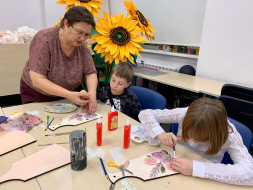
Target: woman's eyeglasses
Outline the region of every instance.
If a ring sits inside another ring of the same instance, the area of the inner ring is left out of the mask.
[[[90,34],[86,34],[81,31],[79,31],[72,26],[72,27],[74,31],[78,36],[83,37],[86,39],[90,39],[91,38]]]

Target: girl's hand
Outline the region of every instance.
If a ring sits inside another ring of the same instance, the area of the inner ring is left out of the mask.
[[[177,138],[174,134],[170,132],[171,133],[166,133],[164,132],[159,134],[158,133],[157,137],[163,145],[171,147],[171,148],[176,145],[176,143],[182,140],[181,138]]]
[[[179,172],[184,175],[191,176],[192,176],[193,166],[193,161],[188,159],[180,158],[173,158],[171,162],[171,167],[175,170]]]

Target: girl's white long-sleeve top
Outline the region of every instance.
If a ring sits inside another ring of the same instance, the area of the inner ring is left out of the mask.
[[[224,183],[232,184],[241,185],[253,186],[253,159],[246,148],[243,143],[242,138],[238,132],[233,124],[228,121],[229,125],[233,130],[228,127],[229,133],[228,139],[221,149],[216,155],[210,156],[203,156],[203,154],[207,149],[209,143],[200,143],[202,144],[195,143],[189,139],[187,143],[180,142],[181,145],[200,155],[213,162],[214,163],[195,161],[197,160],[193,160],[193,171],[192,176],[209,179],[217,181]],[[159,123],[179,123],[177,137],[182,137],[182,125],[186,112],[188,108],[178,108],[170,110],[167,109],[163,110],[150,110],[150,109],[141,111],[139,115],[139,119],[144,126],[148,134],[155,140],[156,136],[164,131]],[[226,151],[228,151],[229,154],[234,163],[234,165],[227,164],[227,165],[220,163]]]

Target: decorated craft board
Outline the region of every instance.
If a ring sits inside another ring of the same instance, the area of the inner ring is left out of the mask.
[[[77,106],[72,104],[60,103],[56,103],[58,104],[53,104],[53,106],[44,106],[42,109],[47,112],[54,113],[68,113],[76,110],[77,108]]]
[[[18,131],[12,131],[0,137],[0,156],[6,153],[11,151],[28,144],[36,141],[36,139],[32,136],[24,132]]]
[[[49,126],[49,129],[54,131],[55,130],[60,127],[67,126],[75,126],[92,120],[96,119],[103,116],[100,116],[102,115],[96,113],[93,115],[89,114],[88,111],[89,110],[83,110],[78,113],[71,115],[62,119],[61,123],[53,126]]]
[[[131,171],[133,174],[131,174],[127,172],[125,172],[125,177],[136,177],[141,179],[145,181],[166,176],[173,175],[179,173],[171,168],[170,162],[172,158],[169,153],[165,150],[158,150],[144,155],[135,159],[129,161],[129,166],[126,168]],[[108,173],[111,182],[114,183],[120,179],[123,178],[122,172],[117,172],[119,173]]]
[[[52,170],[67,164],[70,163],[70,152],[65,148],[59,145],[55,144],[44,149],[17,162],[13,164],[10,170],[2,176],[0,178],[0,183],[11,180],[21,180],[25,181]]]

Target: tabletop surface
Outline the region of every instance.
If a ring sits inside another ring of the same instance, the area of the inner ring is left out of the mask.
[[[184,74],[176,72],[168,71],[159,69],[158,71],[161,71],[167,74],[162,74],[154,76],[150,75],[142,74],[137,70],[139,69],[134,69],[136,70],[134,74],[136,76],[151,80],[153,81],[172,86],[186,90],[198,93],[202,93],[213,96],[218,97],[220,96],[221,90],[223,85],[227,83],[223,82],[222,82],[205,78],[194,76]],[[151,68],[150,68],[150,70],[155,70]]]
[[[32,179],[25,182],[15,180],[6,182],[0,185],[0,189],[11,190],[22,189],[27,190],[31,189],[56,190],[64,190],[99,189],[109,189],[111,183],[105,177],[99,158],[95,157],[88,161],[87,168],[81,171],[73,171],[69,164]],[[36,138],[37,141],[21,148],[6,154],[0,157],[0,176],[7,172],[11,165],[17,161],[35,153],[44,148],[43,146],[38,146],[38,144],[59,143],[69,141],[69,135],[65,135],[56,137],[48,137],[44,134],[50,134],[74,131],[75,130],[86,130],[87,138],[87,147],[94,148],[98,148],[96,144],[96,120],[94,120],[74,127],[70,126],[62,127],[54,131],[49,130],[45,131],[45,127],[38,127],[34,130],[29,131],[28,133]],[[147,181],[143,181],[137,178],[128,177],[127,179],[135,185],[139,189],[151,190],[158,189],[171,189],[175,190],[190,189],[198,190],[207,189],[247,189],[252,189],[252,187],[246,187],[224,184],[209,180],[186,176],[179,174],[171,176],[155,179]],[[113,160],[109,150],[112,148],[119,147],[123,147],[124,126],[127,118],[127,116],[119,112],[119,120],[118,129],[114,131],[107,131],[107,115],[111,107],[99,102],[98,103],[97,113],[102,114],[103,131],[102,144],[99,148],[102,148],[106,153],[104,163],[108,174],[109,173],[120,172],[116,167],[108,167],[106,163]],[[50,106],[55,102],[49,102],[47,103],[35,103],[11,107],[3,108],[3,111],[6,116],[10,116],[14,112],[26,112],[30,110],[35,110],[39,111],[39,116],[46,122],[46,117],[55,118],[51,125],[59,124],[62,118],[78,112],[83,108],[79,107],[76,111],[66,114],[59,114],[49,113],[42,110],[42,107],[46,105]],[[131,141],[129,148],[124,150],[124,156],[131,160],[146,154],[147,153],[160,149],[164,149],[173,155],[173,150],[162,145],[156,146],[150,146],[147,142],[141,143],[136,143]],[[180,145],[176,146],[177,157],[183,157],[203,161],[207,161],[207,160]],[[125,187],[118,181],[115,186],[115,190]],[[130,125],[138,125],[140,123],[130,118]],[[62,146],[69,150],[69,144],[62,144]],[[0,136],[7,132],[0,131]],[[68,102],[68,100],[61,100],[60,102]]]
[[[25,156],[21,148],[20,148],[16,150],[15,150],[1,156],[0,157],[0,176],[1,176],[7,172],[11,167],[12,164],[20,160],[25,158]],[[17,180],[0,184],[0,189],[7,190],[16,190],[18,186],[20,190],[21,189],[34,190],[39,190],[40,188],[38,183],[36,179],[32,179],[28,181],[24,183],[25,182],[19,181]],[[0,137],[6,134],[8,133],[0,130]],[[4,114],[1,107],[0,108],[0,115],[4,116]],[[2,145],[0,145],[0,146],[4,146]]]

